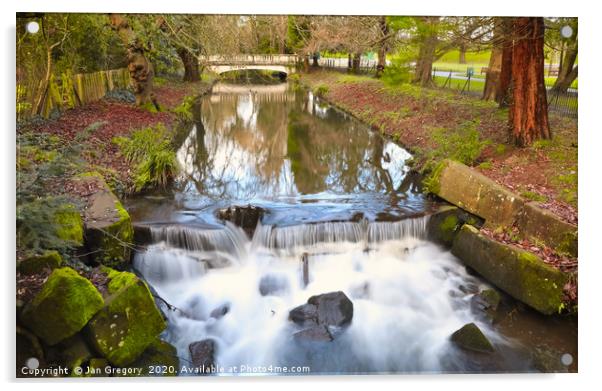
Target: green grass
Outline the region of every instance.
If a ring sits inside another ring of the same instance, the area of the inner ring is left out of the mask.
[[[480,79],[472,79],[470,83],[470,91],[477,91],[482,92],[485,84],[484,80]],[[461,90],[466,82],[466,80],[455,79],[451,79],[450,82],[445,87],[457,90]],[[442,87],[446,81],[447,77],[439,76],[434,76],[433,79],[435,83],[438,87]],[[451,82],[451,87],[449,86]]]
[[[463,65],[479,63],[477,64],[488,64],[491,53],[492,52],[489,50],[477,52],[471,51],[466,52],[465,57],[467,64],[463,64]],[[439,60],[439,62],[444,63],[459,63],[459,50],[452,50],[443,55]]]

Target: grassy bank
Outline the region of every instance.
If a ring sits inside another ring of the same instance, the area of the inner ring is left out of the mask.
[[[213,78],[207,78],[200,82],[192,83],[159,80],[155,92],[161,107],[160,111],[139,108],[128,102],[129,93],[123,92],[120,96],[103,99],[88,105],[67,110],[58,119],[34,121],[18,125],[17,140],[17,246],[19,259],[30,253],[40,253],[47,249],[58,249],[65,257],[78,245],[68,236],[57,234],[63,230],[62,211],[66,205],[83,216],[82,212],[98,189],[92,188],[76,178],[91,172],[100,172],[114,193],[120,196],[147,188],[166,184],[176,171],[175,147],[170,144],[176,122],[189,119],[190,97],[205,93],[212,86]]]
[[[431,169],[436,162],[444,158],[451,158],[476,168],[485,175],[515,192],[560,216],[568,222],[577,224],[577,124],[575,120],[549,114],[554,138],[550,141],[540,141],[528,148],[517,148],[507,142],[507,111],[498,109],[494,103],[463,95],[450,90],[426,89],[407,84],[389,86],[369,76],[353,76],[335,72],[319,71],[302,75],[302,81],[327,99],[370,125],[376,130],[398,142],[414,153],[417,166],[424,171]]]

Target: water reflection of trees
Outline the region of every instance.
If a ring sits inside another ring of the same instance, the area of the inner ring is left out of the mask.
[[[185,171],[196,191],[213,199],[221,198],[250,199],[256,197],[266,198],[320,193],[326,191],[342,193],[385,192],[396,197],[398,193],[411,190],[412,184],[403,181],[405,175],[403,161],[408,155],[391,149],[392,145],[377,134],[367,131],[364,126],[331,109],[319,106],[318,102],[298,92],[296,96],[290,90],[273,93],[267,91],[255,92],[251,85],[248,91],[219,93],[203,99],[201,109],[195,116],[195,128],[184,143],[179,155],[185,166]]]

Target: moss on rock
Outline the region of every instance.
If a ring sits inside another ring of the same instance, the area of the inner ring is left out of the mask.
[[[451,340],[460,348],[483,353],[489,353],[494,351],[494,347],[491,343],[478,327],[475,323],[470,323],[465,325],[451,335]]]
[[[133,368],[142,368],[141,376],[176,376],[178,372],[180,364],[176,348],[170,344],[157,338],[142,354],[131,366]],[[149,369],[154,366],[156,370],[151,375]]]
[[[92,172],[77,176],[75,180],[88,182],[100,189],[90,198],[90,204],[85,213],[86,221],[85,235],[87,248],[91,252],[95,262],[112,267],[119,267],[130,260],[130,247],[133,241],[134,233],[130,216],[99,173]]]
[[[103,306],[104,302],[102,296],[90,281],[80,275],[73,269],[67,267],[54,270],[33,300],[25,306],[21,317],[24,324],[49,345],[53,345],[73,335],[82,329],[86,324]]]
[[[54,215],[54,219],[57,225],[56,235],[59,238],[66,241],[71,242],[78,246],[83,245],[83,239],[84,235],[83,222],[82,218],[77,208],[72,204],[64,204]]]
[[[440,207],[437,211],[430,215],[427,224],[427,234],[429,239],[441,245],[449,247],[451,246],[456,235],[463,224],[469,221],[478,224],[482,224],[477,217],[457,207],[450,205],[445,205]]]
[[[568,279],[568,275],[546,264],[536,255],[513,246],[500,243],[483,235],[475,228],[465,224],[456,237],[451,252],[458,257],[466,264],[475,270],[493,284],[512,296],[544,314],[550,314],[557,313],[565,307],[563,300],[564,294],[563,289]]]
[[[46,269],[51,269],[53,270],[61,266],[63,262],[62,258],[58,252],[54,250],[49,250],[39,255],[34,255],[26,258],[19,262],[18,267],[19,271],[24,274],[29,275],[36,274],[41,272]]]
[[[427,183],[428,190],[452,204],[486,220],[487,224],[491,226],[510,226],[514,223],[523,207],[524,203],[523,199],[472,168],[458,162],[445,159],[434,171]]]
[[[116,366],[126,366],[135,361],[166,327],[165,322],[146,284],[135,275],[128,272],[120,272],[107,268],[103,268],[109,280],[107,287],[108,293],[105,306],[94,317],[89,323],[87,328],[90,339],[95,349]]]

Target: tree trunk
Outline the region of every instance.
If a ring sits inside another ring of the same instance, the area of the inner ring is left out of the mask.
[[[389,33],[388,25],[385,16],[381,16],[379,19],[379,26],[382,37],[378,50],[378,62],[376,72],[376,77],[380,78],[386,66],[387,42],[387,37]]]
[[[495,99],[500,78],[502,58],[503,49],[494,47],[492,51],[486,74],[485,85],[482,98],[484,100],[490,100]]]
[[[577,67],[574,66],[577,56],[577,49],[576,42],[574,46],[570,46],[566,49],[566,53],[563,59],[559,68],[558,76],[551,90],[557,93],[564,92],[565,93],[577,76]]]
[[[515,144],[519,146],[527,146],[537,139],[551,139],[551,133],[548,120],[548,111],[545,85],[544,80],[544,20],[540,17],[521,17],[514,20],[515,41],[512,56],[512,81],[513,85],[512,92],[513,99],[509,114],[511,136]]]
[[[574,81],[578,76],[578,66],[575,66],[561,81],[560,77],[555,83],[550,92],[557,93],[566,93],[568,89]]]
[[[348,55],[348,62],[347,69],[348,67],[348,72],[351,72],[353,65],[352,55],[350,52]]]
[[[144,55],[144,47],[140,40],[136,38],[135,33],[125,18],[119,14],[111,14],[109,15],[112,28],[117,32],[127,49],[127,65],[136,99],[136,105],[141,106],[151,102],[159,111],[159,106],[153,92],[153,83],[154,71],[152,65]]]
[[[490,100],[495,99],[500,77],[502,61],[503,46],[501,41],[498,41],[503,37],[502,30],[501,21],[496,19],[493,34],[493,42],[494,42],[487,70],[485,84],[482,99],[485,100]]]
[[[465,44],[461,44],[459,50],[459,64],[466,64],[466,46]]]
[[[438,40],[436,26],[438,23],[438,19],[431,17],[425,17],[426,23],[430,25],[423,41],[420,46],[418,60],[417,58],[415,73],[413,83],[423,86],[433,86],[432,71],[432,65],[435,59],[435,52]]]
[[[183,81],[188,82],[194,82],[200,80],[200,73],[198,60],[194,54],[188,49],[183,47],[179,47],[176,51],[182,62],[184,67],[184,72]]]
[[[499,104],[500,108],[509,106],[510,96],[509,92],[512,80],[513,44],[514,46],[513,37],[513,18],[504,18],[501,24],[502,40],[501,38],[502,54],[499,79],[494,100]]]

